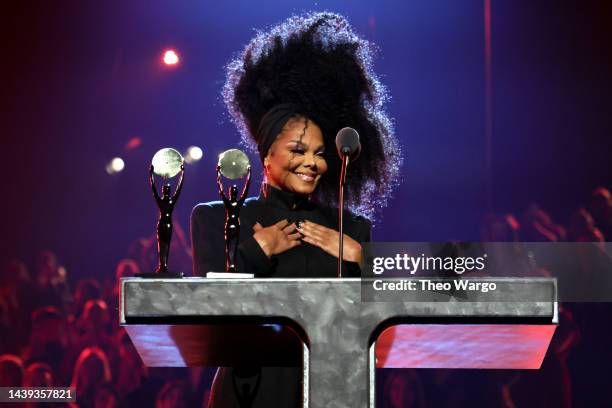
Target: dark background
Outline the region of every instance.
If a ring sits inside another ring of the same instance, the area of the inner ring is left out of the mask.
[[[572,211],[587,201],[591,190],[599,185],[611,186],[610,154],[612,62],[610,8],[605,2],[494,1],[492,5],[492,127],[491,174],[486,173],[484,51],[484,1],[281,2],[244,1],[213,2],[195,1],[11,2],[3,5],[0,19],[2,96],[0,113],[3,189],[1,228],[1,255],[31,261],[37,250],[47,248],[55,251],[72,276],[110,276],[117,261],[125,255],[130,241],[153,234],[157,212],[147,182],[147,170],[154,151],[169,145],[183,152],[190,144],[203,147],[204,159],[188,167],[184,191],[175,213],[180,224],[187,230],[190,210],[198,202],[215,199],[214,166],[219,152],[238,145],[239,135],[226,116],[219,94],[224,80],[224,65],[250,40],[256,28],[264,28],[300,11],[326,9],[344,14],[360,34],[378,44],[380,51],[374,67],[393,96],[388,106],[404,151],[403,181],[373,233],[376,241],[478,240],[481,217],[488,211],[522,213],[530,203],[537,202],[559,222],[564,224]],[[182,57],[180,66],[170,69],[160,63],[163,50],[174,46]],[[104,168],[113,156],[122,156],[127,166],[122,173],[110,177]],[[143,142],[138,148],[126,150],[127,141],[137,136]],[[254,181],[250,194],[258,192],[258,181]],[[491,194],[492,208],[487,208],[487,194]],[[487,176],[493,181],[489,192]]]

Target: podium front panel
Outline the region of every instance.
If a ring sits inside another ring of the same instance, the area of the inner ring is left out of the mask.
[[[159,279],[124,278],[121,285],[120,321],[126,328],[145,363],[151,366],[187,366],[253,364],[272,366],[303,364],[305,371],[304,407],[362,407],[374,405],[374,367],[464,367],[479,348],[491,351],[484,358],[472,360],[481,368],[538,368],[547,349],[557,321],[556,280],[543,278],[524,279],[504,278],[493,279],[502,290],[485,293],[457,294],[407,294],[404,301],[389,301],[368,290],[370,283],[364,279],[209,279],[205,278]],[[503,356],[513,352],[515,357],[511,362]],[[422,342],[414,341],[414,335],[424,336]],[[462,357],[466,350],[472,350],[472,356]],[[388,328],[396,326],[392,337]],[[379,335],[381,343],[376,351]]]

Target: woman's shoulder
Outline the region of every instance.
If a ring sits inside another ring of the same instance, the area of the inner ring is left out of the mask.
[[[215,200],[217,201],[212,201],[200,203],[196,204],[192,210],[191,215],[192,219],[201,219],[211,217],[220,217],[224,222],[224,218],[225,206],[222,200]],[[257,205],[257,197],[248,197],[243,204],[243,208],[251,208]]]
[[[353,224],[362,228],[367,228],[368,230],[371,229],[372,223],[369,219],[361,215],[357,215],[347,210],[345,210],[343,214],[343,219],[344,217],[345,222],[349,222]]]
[[[370,237],[372,224],[369,219],[361,215],[355,214],[348,210],[343,210],[343,221],[345,233],[361,241],[368,241]],[[330,207],[320,207],[321,210],[325,215],[327,219],[334,220],[333,224],[337,227],[338,221],[338,208]]]
[[[225,209],[224,202],[220,200],[211,201],[207,202],[199,203],[194,206],[192,213],[203,213],[211,211],[217,211],[220,209]],[[249,207],[254,205],[257,201],[257,197],[249,197],[244,201],[243,207]]]
[[[197,203],[192,210],[191,215],[192,223],[197,220],[201,221],[213,217],[217,214],[223,214],[224,210],[224,205],[222,201],[209,201],[211,202]]]
[[[371,226],[371,221],[367,218],[363,216],[354,213],[349,210],[345,209],[343,212],[343,218],[345,225],[348,223],[354,224],[365,225]],[[338,207],[323,206],[319,206],[320,210],[328,217],[334,219],[338,218]]]

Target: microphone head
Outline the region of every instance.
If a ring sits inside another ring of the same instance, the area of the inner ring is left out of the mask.
[[[359,139],[359,133],[354,129],[349,127],[345,127],[340,130],[337,134],[335,141],[339,156],[342,158],[346,156],[350,156],[350,160],[354,160],[360,155],[361,145]]]

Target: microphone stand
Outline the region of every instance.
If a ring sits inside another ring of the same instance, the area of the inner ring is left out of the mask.
[[[338,260],[337,277],[342,278],[343,262],[343,221],[344,199],[344,187],[346,179],[346,173],[350,158],[350,149],[344,148],[342,151],[342,164],[340,177],[339,190],[339,212],[338,216],[339,232],[339,253]]]

